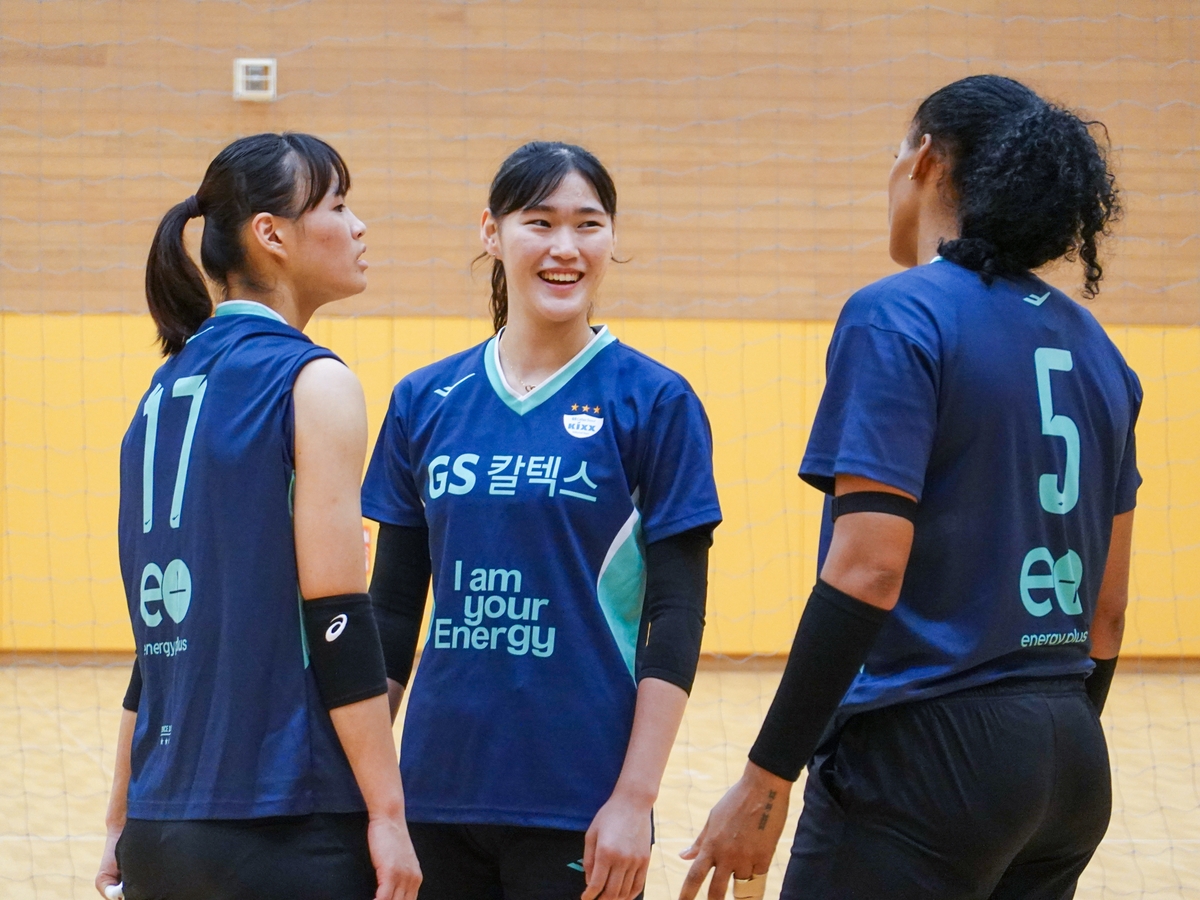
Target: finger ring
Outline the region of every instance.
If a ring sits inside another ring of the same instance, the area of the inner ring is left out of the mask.
[[[735,876],[733,880],[733,894],[734,900],[762,900],[765,895],[767,876],[765,872],[760,874],[752,874],[750,878],[742,879]]]

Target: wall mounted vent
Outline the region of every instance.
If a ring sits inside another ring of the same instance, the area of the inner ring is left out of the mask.
[[[277,61],[273,58],[236,58],[234,62],[234,76],[233,99],[243,101],[270,102],[276,98]]]

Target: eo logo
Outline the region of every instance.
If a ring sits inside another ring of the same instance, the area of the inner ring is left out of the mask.
[[[565,430],[573,437],[581,439],[591,437],[600,431],[604,423],[604,419],[585,414],[563,415],[563,422]]]
[[[344,630],[348,622],[348,616],[345,614],[340,614],[333,619],[325,633],[325,641],[331,642],[337,639]]]
[[[147,626],[156,627],[162,622],[163,614],[159,607],[177,624],[182,622],[189,609],[192,590],[192,583],[189,569],[181,559],[175,559],[170,562],[164,570],[154,563],[147,564],[143,571],[140,584],[140,614]]]
[[[1042,617],[1050,613],[1053,605],[1049,596],[1043,592],[1053,591],[1053,596],[1062,612],[1068,615],[1079,615],[1083,612],[1081,602],[1078,596],[1083,574],[1082,560],[1075,551],[1069,549],[1063,557],[1056,560],[1047,548],[1041,547],[1032,550],[1027,554],[1023,563],[1020,579],[1020,592],[1023,605],[1030,614],[1036,617]],[[1033,591],[1038,591],[1044,595],[1035,598]]]

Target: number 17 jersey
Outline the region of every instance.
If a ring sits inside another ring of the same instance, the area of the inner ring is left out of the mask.
[[[362,810],[364,804],[309,667],[302,629],[290,492],[294,475],[292,387],[305,364],[334,353],[316,345],[264,305],[227,300],[184,347],[157,370],[122,442],[119,529],[120,560],[143,683],[132,750],[127,814],[139,819],[236,819]]]

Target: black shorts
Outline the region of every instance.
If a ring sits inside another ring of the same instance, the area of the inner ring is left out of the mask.
[[[377,886],[367,844],[367,815],[358,813],[238,820],[128,820],[115,850],[127,900],[373,900]]]
[[[1107,749],[1100,723],[1079,679],[1021,679],[855,715],[818,749],[811,763],[802,812],[780,900],[1066,900],[1074,895],[1076,882],[1106,831],[1111,811],[1111,785]]]
[[[409,822],[409,830],[423,874],[418,900],[578,900],[587,885],[582,864],[585,832],[545,828],[497,825],[443,824]]]

